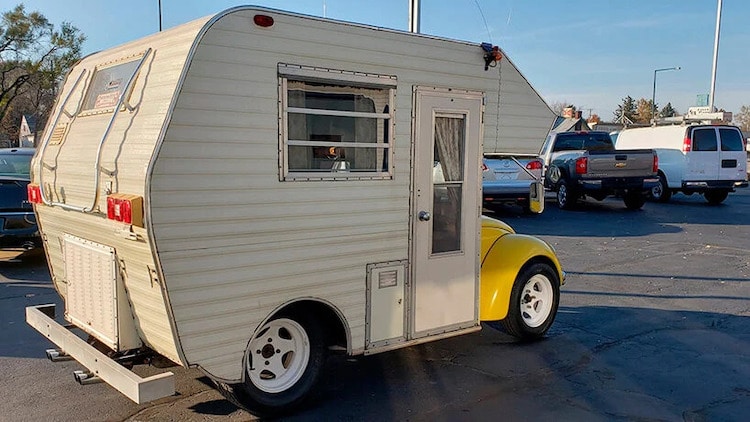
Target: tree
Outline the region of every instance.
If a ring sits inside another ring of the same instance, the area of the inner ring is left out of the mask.
[[[659,114],[659,117],[665,118],[667,117],[671,117],[678,116],[678,114],[671,104],[671,102],[668,102],[661,110]]]
[[[15,117],[20,113],[34,114],[41,127],[44,123],[48,112],[52,105],[60,81],[72,66],[81,56],[81,47],[85,37],[71,24],[63,22],[58,30],[38,11],[27,13],[23,5],[19,4],[14,9],[3,13],[0,22],[0,123],[9,135],[17,134],[19,121],[10,121],[11,114]]]
[[[743,131],[750,132],[750,106],[746,105],[742,105],[739,112],[738,112],[733,115],[734,120]]]
[[[572,104],[566,101],[558,101],[551,104],[550,103],[550,107],[557,116],[562,116],[565,109],[568,108],[572,108],[574,111],[578,108]]]
[[[633,98],[628,96],[624,98],[623,97],[622,102],[614,112],[615,122],[628,123],[632,123],[636,121],[636,107],[635,102]]]
[[[587,123],[590,123],[597,124],[601,122],[601,120],[598,114],[593,114],[587,119]]]
[[[644,98],[640,98],[636,103],[636,121],[640,123],[650,123],[653,117],[654,113],[654,109],[657,108],[652,101]]]

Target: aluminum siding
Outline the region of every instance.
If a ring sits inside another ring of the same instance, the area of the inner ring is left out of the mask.
[[[77,87],[65,109],[71,112],[76,110],[95,67],[139,54],[151,47],[152,52],[139,72],[129,102],[136,109],[119,113],[102,151],[101,167],[112,173],[103,173],[99,188],[101,193],[94,213],[84,213],[43,205],[34,206],[45,239],[45,245],[54,285],[64,299],[67,293],[61,245],[61,237],[67,233],[115,248],[118,259],[122,261],[121,269],[137,331],[144,343],[173,361],[180,362],[162,286],[152,279],[151,272],[156,266],[147,229],[134,227],[139,241],[129,240],[119,233],[127,226],[106,219],[106,188],[110,183],[113,191],[144,196],[146,171],[162,129],[165,117],[191,45],[204,23],[203,19],[118,47],[86,57],[74,67],[61,91],[63,96],[72,89],[75,79],[85,68],[88,72],[85,82]],[[45,163],[57,166],[54,171],[46,167],[39,173],[39,152],[33,162],[33,181],[38,183],[42,175],[46,191],[54,200],[76,205],[88,205],[93,200],[96,151],[112,112],[92,115],[81,115],[73,119],[63,116],[59,122],[71,122],[64,140],[60,145],[48,145],[43,158]],[[51,116],[56,114],[61,106],[59,99]],[[52,128],[47,127],[42,140]]]
[[[365,337],[366,267],[367,263],[409,259],[409,227],[412,86],[419,85],[450,87],[487,92],[488,115],[496,115],[498,70],[484,71],[480,46],[299,17],[273,12],[274,26],[268,29],[257,28],[252,22],[253,10],[236,10],[220,18],[207,32],[196,49],[152,171],[149,202],[155,241],[185,358],[215,376],[229,380],[241,379],[243,356],[248,341],[259,324],[283,304],[302,298],[317,298],[333,304],[345,318],[351,332],[351,349],[363,352]],[[397,76],[395,147],[395,172],[393,180],[279,182],[278,87],[277,66],[279,62]],[[494,137],[494,127],[484,133]]]

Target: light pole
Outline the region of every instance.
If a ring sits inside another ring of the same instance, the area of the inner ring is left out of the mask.
[[[655,102],[656,82],[657,72],[676,70],[680,70],[682,68],[678,66],[676,67],[665,68],[655,69],[654,72],[653,84],[652,101],[652,122],[656,122],[656,106]]]

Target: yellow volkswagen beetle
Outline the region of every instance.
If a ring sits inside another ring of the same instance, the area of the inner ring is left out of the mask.
[[[560,296],[560,287],[565,281],[565,274],[551,245],[536,237],[518,234],[508,225],[498,220],[482,216],[481,247],[480,320],[495,328],[502,329],[511,335],[523,340],[533,340],[544,336],[552,324],[557,312]]]

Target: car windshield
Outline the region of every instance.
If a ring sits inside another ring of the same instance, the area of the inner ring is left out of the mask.
[[[28,178],[30,173],[30,162],[33,155],[8,152],[0,152],[0,176],[7,176],[24,178]]]

